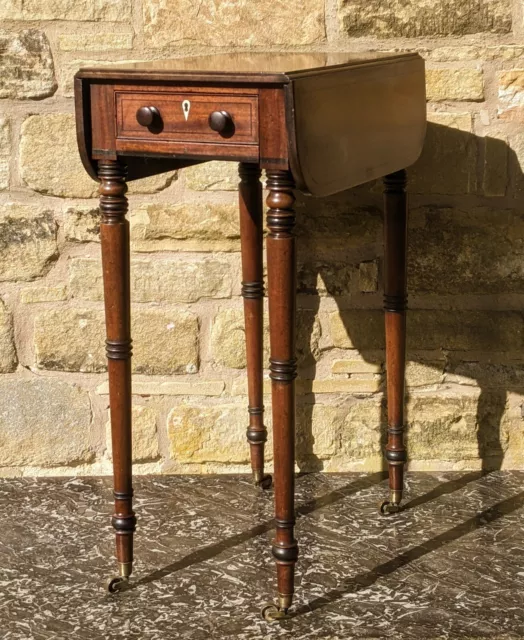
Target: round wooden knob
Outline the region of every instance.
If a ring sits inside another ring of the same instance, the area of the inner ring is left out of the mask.
[[[209,117],[209,125],[211,129],[219,133],[225,133],[229,131],[233,128],[233,120],[231,115],[226,111],[214,111]]]
[[[154,124],[160,117],[160,113],[156,107],[142,107],[137,110],[136,114],[136,118],[139,124],[143,126],[148,127]]]

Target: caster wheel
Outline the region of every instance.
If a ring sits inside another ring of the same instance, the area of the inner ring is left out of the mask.
[[[276,620],[286,619],[288,617],[287,610],[280,609],[278,606],[273,603],[269,603],[262,608],[261,613],[263,619],[267,622],[272,622]]]
[[[401,509],[401,508],[399,504],[390,503],[392,502],[386,500],[386,501],[382,502],[380,506],[380,513],[383,515],[388,515],[398,513]]]
[[[106,581],[105,587],[108,593],[112,594],[121,591],[125,589],[128,583],[128,578],[119,576],[118,577],[110,578]]]
[[[272,476],[268,474],[263,477],[261,481],[257,483],[258,484],[256,485],[265,490],[270,489],[272,485]]]

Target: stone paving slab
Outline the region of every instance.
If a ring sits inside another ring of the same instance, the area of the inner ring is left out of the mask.
[[[141,640],[238,638],[244,640],[283,638],[305,639],[392,638],[518,638],[524,636],[524,472],[453,472],[408,474],[404,511],[395,516],[381,517],[376,506],[388,494],[384,474],[306,475],[297,476],[297,533],[301,554],[297,570],[296,604],[291,619],[270,625],[260,618],[260,609],[274,594],[274,568],[270,553],[272,530],[272,491],[262,492],[251,486],[246,476],[137,476],[135,486],[138,523],[135,570],[129,590],[108,596],[101,586],[114,569],[110,478],[0,479],[0,633],[2,640],[103,640],[124,638]]]

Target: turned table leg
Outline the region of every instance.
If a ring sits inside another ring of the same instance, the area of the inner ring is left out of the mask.
[[[244,299],[244,315],[245,319],[249,414],[249,425],[247,431],[247,439],[250,445],[251,465],[255,484],[267,488],[271,486],[271,476],[264,474],[264,447],[267,440],[267,432],[264,422],[263,389],[263,299],[264,295],[263,276],[263,230],[261,170],[257,164],[239,163],[239,190],[240,228],[242,263],[242,295]]]
[[[295,185],[289,171],[269,171],[267,175],[268,198],[267,226],[269,231],[267,240],[268,289],[270,336],[270,377],[272,381],[272,402],[274,457],[275,514],[276,533],[272,549],[277,564],[278,607],[266,607],[263,613],[266,618],[283,617],[291,606],[294,590],[294,570],[298,555],[298,546],[294,536],[295,515],[294,510],[295,413],[295,381],[297,368],[295,356],[296,274],[296,252],[294,231],[295,219],[293,190]]]
[[[407,178],[405,169],[384,177],[385,192],[384,243],[385,258],[384,295],[386,345],[387,405],[388,424],[386,454],[389,471],[390,500],[383,503],[381,509],[383,513],[398,511],[402,498],[404,465],[407,459],[403,440],[404,426],[404,411],[406,347],[407,274],[406,269],[407,247],[407,201],[406,190]]]
[[[130,287],[129,224],[125,217],[127,212],[126,166],[114,161],[100,161],[98,172],[100,182],[101,240],[106,324],[111,426],[115,505],[112,523],[116,533],[116,553],[119,566],[119,576],[109,580],[107,586],[111,593],[127,582],[132,571],[133,551],[133,535],[137,522],[132,507],[132,496],[131,385]]]

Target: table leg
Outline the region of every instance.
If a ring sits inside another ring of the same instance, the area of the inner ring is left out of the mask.
[[[295,515],[294,510],[295,415],[295,381],[297,368],[295,354],[296,278],[296,253],[294,229],[295,219],[293,190],[295,186],[290,171],[273,171],[267,173],[268,204],[267,223],[269,232],[267,240],[268,288],[270,337],[270,375],[272,382],[272,400],[274,459],[275,512],[276,535],[271,549],[277,565],[278,607],[272,606],[264,608],[263,615],[268,619],[285,616],[292,603],[294,588],[294,570],[298,555],[298,546],[294,536]]]
[[[384,298],[386,345],[386,356],[388,435],[385,457],[388,463],[389,473],[390,500],[383,503],[380,510],[384,513],[391,513],[399,510],[402,498],[404,465],[407,458],[403,440],[404,422],[406,343],[407,275],[406,271],[407,253],[407,201],[406,190],[407,178],[405,169],[384,177],[385,190],[384,195],[385,206],[384,229],[385,271]]]
[[[127,186],[125,181],[126,167],[115,161],[100,161],[98,172],[100,183],[101,240],[106,326],[106,347],[108,366],[115,506],[112,521],[116,534],[116,553],[119,566],[119,576],[108,580],[107,589],[112,592],[122,587],[131,575],[133,558],[133,535],[137,522],[132,507],[133,490],[132,485],[131,378],[130,295],[130,267],[129,224],[125,217],[128,209],[126,194]]]
[[[264,422],[263,389],[263,299],[264,295],[263,276],[263,243],[262,186],[260,181],[261,171],[259,165],[246,163],[239,163],[239,190],[240,228],[242,263],[242,295],[244,299],[244,315],[245,319],[249,414],[249,425],[247,431],[247,439],[250,445],[251,465],[255,484],[264,488],[270,488],[272,479],[270,475],[264,475],[264,449],[267,438],[267,432]]]

